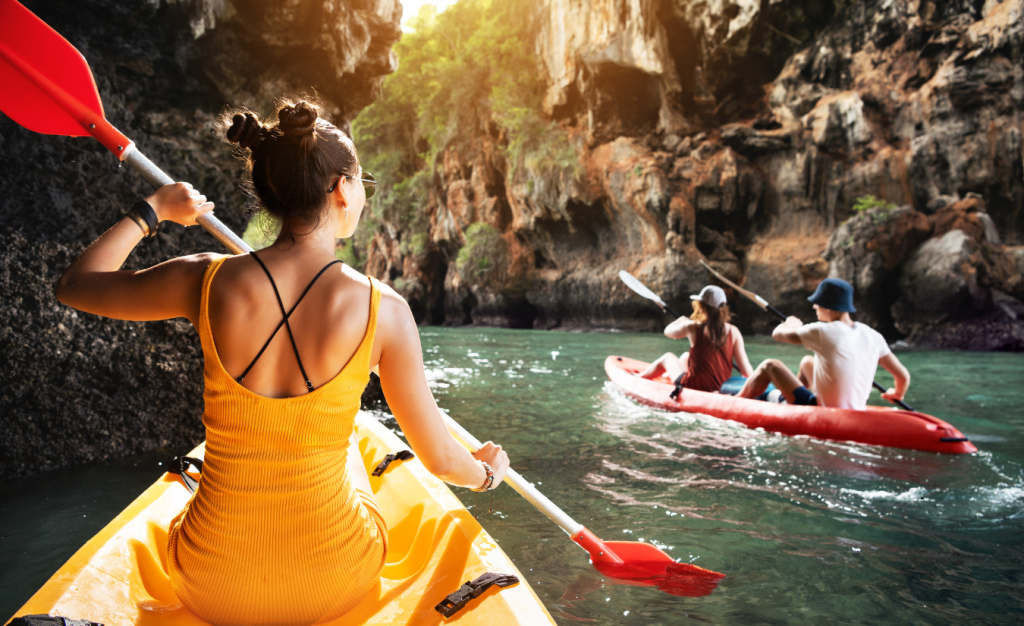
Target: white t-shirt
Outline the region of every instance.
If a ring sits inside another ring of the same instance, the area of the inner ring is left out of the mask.
[[[840,320],[828,323],[816,322],[802,326],[797,332],[804,346],[815,352],[813,390],[820,406],[864,410],[872,388],[872,384],[880,359],[891,352],[881,334],[866,325],[856,322],[852,328]]]

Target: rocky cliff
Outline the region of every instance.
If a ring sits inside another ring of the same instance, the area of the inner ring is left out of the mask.
[[[535,48],[547,86],[543,109],[575,143],[579,168],[535,167],[507,161],[506,136],[483,128],[473,149],[444,154],[426,211],[431,223],[427,245],[405,246],[414,234],[393,227],[380,230],[371,246],[367,270],[396,284],[425,323],[494,324],[517,327],[657,330],[665,321],[660,312],[625,289],[615,275],[628,269],[684,311],[685,297],[711,280],[697,262],[704,259],[785,311],[812,318],[806,297],[825,276],[841,276],[857,284],[862,318],[890,336],[920,345],[989,349],[1024,349],[1020,310],[1024,188],[1024,64],[1024,4],[1023,0],[942,2],[886,0],[811,2],[797,0],[701,2],[677,0],[543,0],[538,7]],[[740,326],[748,331],[768,332],[776,321],[749,303],[733,297]],[[458,264],[458,251],[489,250],[475,265]],[[877,197],[877,209],[853,210],[859,197]]]
[[[108,320],[76,312],[56,302],[51,291],[58,277],[84,246],[115,222],[135,199],[150,192],[145,182],[92,140],[45,136],[27,132],[0,114],[0,286],[0,408],[5,443],[0,453],[0,475],[5,477],[72,464],[91,462],[162,446],[180,453],[202,440],[202,356],[197,338],[187,322],[133,323]],[[391,48],[400,35],[401,6],[394,0],[359,0],[292,2],[284,0],[132,0],[27,1],[23,3],[75,45],[91,65],[109,119],[174,178],[192,182],[217,204],[217,215],[239,233],[245,225],[243,201],[235,186],[242,170],[227,146],[212,138],[213,120],[225,106],[245,104],[260,111],[270,108],[276,96],[317,92],[337,123],[343,127],[378,94],[383,76],[397,67]],[[176,255],[219,249],[219,245],[202,231],[165,224],[155,239],[143,241],[129,259],[128,267],[147,266]]]

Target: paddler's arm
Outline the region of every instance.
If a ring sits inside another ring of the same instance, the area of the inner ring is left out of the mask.
[[[664,331],[665,336],[671,339],[680,339],[689,337],[691,327],[694,326],[695,322],[689,318],[684,316],[679,318],[668,325]]]
[[[133,220],[124,217],[97,239],[74,261],[55,286],[55,295],[59,301],[78,310],[115,319],[145,321],[185,317],[197,322],[202,275],[210,260],[210,255],[197,255],[174,259],[144,270],[134,271],[120,269],[132,251],[143,238],[143,231]],[[213,205],[187,183],[175,183],[161,187],[147,199],[161,221],[173,221],[185,226],[195,224],[195,218],[212,210]]]
[[[378,365],[382,388],[389,406],[411,447],[428,471],[448,483],[470,488],[480,488],[487,476],[478,459],[489,464],[494,472],[494,486],[501,484],[509,465],[508,455],[499,447],[488,441],[481,450],[471,455],[450,433],[444,423],[425,376],[421,345],[417,326],[406,301],[389,287],[384,286],[371,364]]]
[[[803,344],[798,331],[803,326],[803,322],[798,318],[794,316],[789,316],[785,321],[780,324],[773,330],[772,335],[773,339],[780,342],[798,345]]]
[[[741,376],[748,378],[753,375],[753,369],[751,365],[747,354],[745,350],[745,346],[742,334],[737,328],[733,327],[732,331],[734,334],[734,347],[733,358]]]
[[[879,364],[893,376],[895,388],[889,388],[886,392],[882,394],[883,399],[892,402],[903,400],[910,383],[911,376],[909,372],[892,352],[890,352],[879,359]]]

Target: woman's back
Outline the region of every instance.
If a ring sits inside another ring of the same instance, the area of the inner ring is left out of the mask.
[[[217,624],[278,623],[310,623],[339,616],[357,603],[378,580],[386,552],[386,527],[370,492],[361,488],[348,470],[351,439],[353,423],[368,376],[380,299],[379,288],[335,274],[335,283],[315,284],[289,319],[298,349],[315,390],[307,390],[285,327],[253,367],[246,381],[268,356],[259,380],[268,388],[249,389],[235,380],[246,365],[228,371],[223,361],[233,340],[250,353],[232,361],[247,364],[283,317],[270,287],[271,303],[259,302],[260,290],[240,262],[257,264],[254,258],[237,257],[212,261],[204,276],[198,328],[204,353],[206,452],[203,476],[194,498],[169,527],[169,568],[175,593],[195,614]],[[219,325],[245,324],[237,310],[252,307],[253,328],[245,342],[244,326],[229,330],[217,340],[212,328],[212,301],[220,298]],[[328,335],[327,347],[350,344],[338,372],[323,373],[335,364],[311,335],[318,332]],[[310,280],[276,280],[288,310]],[[295,389],[285,378],[289,373],[299,380],[298,394],[275,398],[258,392]],[[341,337],[333,328],[361,316],[364,327]],[[353,301],[341,307],[339,292]],[[298,318],[305,306],[314,314]],[[264,311],[277,310],[276,320]],[[219,274],[229,268],[236,273]]]
[[[694,328],[687,372],[680,381],[684,387],[703,391],[718,392],[723,382],[729,378],[733,366],[734,348],[739,331],[731,324],[724,324],[724,335],[721,345],[716,345],[711,337],[706,324],[701,324]]]
[[[289,319],[297,350],[306,373],[316,389],[332,379],[348,362],[362,339],[369,320],[370,284],[367,278],[338,263],[328,268],[333,259],[310,254],[304,255],[289,254],[270,248],[257,253],[272,276],[286,310],[295,309]],[[298,396],[308,392],[287,328],[283,326],[274,334],[283,318],[271,281],[257,262],[249,254],[226,259],[217,272],[210,291],[209,320],[221,361],[231,377],[238,378],[252,362],[268,339],[273,338],[240,384],[257,394],[273,398]],[[310,287],[299,305],[294,305],[308,285]],[[326,271],[310,286],[310,282],[326,267]]]

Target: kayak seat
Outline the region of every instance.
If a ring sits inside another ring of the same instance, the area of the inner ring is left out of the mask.
[[[733,376],[726,380],[721,386],[720,393],[735,396],[743,387],[746,382],[747,378],[742,376]],[[765,393],[775,390],[776,388],[773,384],[769,383],[768,387],[766,388]]]

